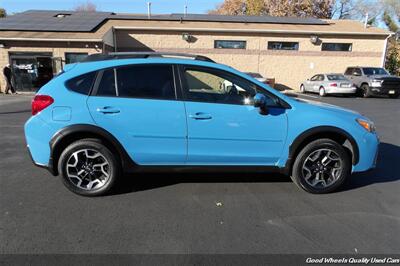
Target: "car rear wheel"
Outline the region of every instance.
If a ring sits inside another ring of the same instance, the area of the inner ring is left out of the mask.
[[[324,87],[320,87],[319,90],[319,95],[322,97],[326,96],[326,92]]]
[[[365,98],[367,98],[371,96],[371,91],[368,84],[364,84],[359,88],[361,89],[360,93],[361,91],[361,96]]]
[[[338,143],[330,139],[319,139],[308,144],[299,152],[293,165],[291,178],[296,185],[308,192],[318,194],[328,193],[338,188],[350,174],[351,168],[351,160],[349,155],[343,147]]]
[[[113,153],[98,139],[84,139],[75,142],[69,145],[60,156],[58,168],[64,185],[74,193],[85,196],[96,196],[103,195],[111,191],[115,184],[120,171],[119,165]]]

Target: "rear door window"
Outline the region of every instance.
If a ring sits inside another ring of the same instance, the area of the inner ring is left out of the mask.
[[[354,69],[355,68],[347,68],[346,73],[345,71],[345,75],[353,75]]]
[[[170,65],[133,65],[131,66],[121,67],[116,69],[117,91],[119,97],[145,98],[156,99],[175,99],[175,90],[172,66]]]
[[[354,68],[353,73],[353,75],[360,76],[362,75],[361,69],[359,68]]]
[[[102,96],[117,96],[116,88],[115,83],[115,74],[114,76],[115,70],[113,69],[108,69],[103,71],[99,85],[97,89],[97,94],[95,95]]]

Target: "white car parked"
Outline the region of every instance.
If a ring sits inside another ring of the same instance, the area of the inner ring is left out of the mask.
[[[304,93],[309,92],[313,92],[318,93],[322,97],[328,94],[356,94],[357,89],[351,81],[349,80],[342,74],[330,73],[332,74],[319,74],[315,75],[310,79],[308,79],[300,85],[300,92]]]

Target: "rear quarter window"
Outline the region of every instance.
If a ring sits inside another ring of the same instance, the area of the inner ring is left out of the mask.
[[[80,94],[89,95],[91,89],[95,80],[96,76],[96,72],[92,72],[90,73],[84,74],[77,77],[71,79],[66,82],[66,87],[70,90]]]

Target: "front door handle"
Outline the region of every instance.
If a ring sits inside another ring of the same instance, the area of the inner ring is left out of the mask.
[[[189,115],[190,118],[197,120],[207,120],[212,119],[212,116],[209,114],[201,112],[198,112],[193,115]]]
[[[97,108],[96,111],[99,112],[103,113],[104,114],[111,114],[120,113],[120,110],[116,108],[109,106],[104,106],[106,107]]]

